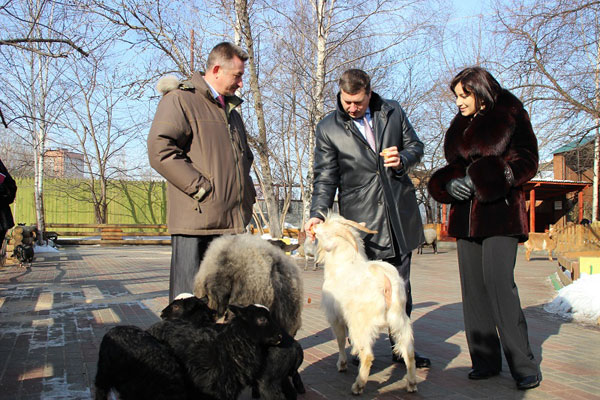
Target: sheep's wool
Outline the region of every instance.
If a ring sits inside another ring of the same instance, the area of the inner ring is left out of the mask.
[[[228,304],[248,305],[253,304],[260,304],[268,308],[276,321],[293,337],[301,325],[303,285],[299,269],[294,260],[278,248],[257,236],[243,234],[241,235],[225,235],[213,240],[206,252],[195,279],[194,294],[198,297],[209,296],[209,306],[217,311],[219,315],[223,315]]]

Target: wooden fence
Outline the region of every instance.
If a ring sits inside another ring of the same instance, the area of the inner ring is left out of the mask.
[[[563,228],[558,229],[551,234],[556,243],[556,252],[561,253],[580,251],[600,251],[600,221],[597,221],[591,224],[587,225],[570,224]]]
[[[107,195],[108,199],[107,222],[111,224],[166,224],[166,183],[162,181],[110,181]],[[89,189],[90,181],[81,179],[54,179],[50,178],[44,180],[44,206],[46,223],[92,224],[97,223]],[[36,219],[36,214],[34,198],[34,183],[33,178],[16,178],[18,189],[15,201],[11,206],[14,218],[17,223],[33,223]]]
[[[596,257],[600,258],[600,221],[587,225],[582,225],[570,224],[565,227],[552,232],[552,237],[556,244],[555,252],[559,266],[559,276],[564,283],[569,283],[571,281],[579,278],[582,266],[580,264],[583,257]],[[571,273],[567,278],[561,275],[563,268]]]

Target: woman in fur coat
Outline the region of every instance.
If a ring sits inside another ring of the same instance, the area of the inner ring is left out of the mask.
[[[520,390],[536,388],[542,379],[538,363],[533,356],[528,339],[527,326],[514,280],[514,270],[518,243],[526,240],[528,235],[527,213],[522,185],[536,174],[538,165],[538,147],[528,114],[520,100],[502,87],[487,70],[477,67],[462,70],[452,81],[450,87],[455,95],[459,111],[452,121],[445,137],[444,152],[448,164],[434,173],[429,182],[429,190],[433,198],[442,203],[451,203],[448,233],[456,238],[462,291],[465,328],[472,364],[469,379],[487,379],[500,373],[502,364],[501,347],[504,351],[511,374]]]

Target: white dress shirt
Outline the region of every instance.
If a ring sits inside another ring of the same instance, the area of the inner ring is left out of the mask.
[[[365,139],[366,141],[366,136],[363,117],[362,117],[358,119],[353,119],[353,121],[357,127],[359,131]],[[367,109],[364,116],[367,120],[372,130],[373,125],[372,124],[372,120],[371,116],[370,109]]]

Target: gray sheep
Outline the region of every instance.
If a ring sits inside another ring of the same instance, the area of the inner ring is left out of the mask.
[[[215,309],[220,317],[224,314],[228,304],[248,305],[253,304],[262,304],[269,308],[273,317],[285,331],[294,336],[300,327],[303,298],[303,284],[300,270],[292,258],[286,255],[283,251],[257,236],[244,234],[240,235],[226,235],[213,240],[205,254],[194,282],[194,294],[198,297],[208,296],[210,308]]]
[[[424,245],[431,245],[433,250],[436,255],[437,253],[437,232],[435,229],[429,228],[424,229],[425,242],[420,245],[418,249],[417,254],[422,254],[423,250]]]

